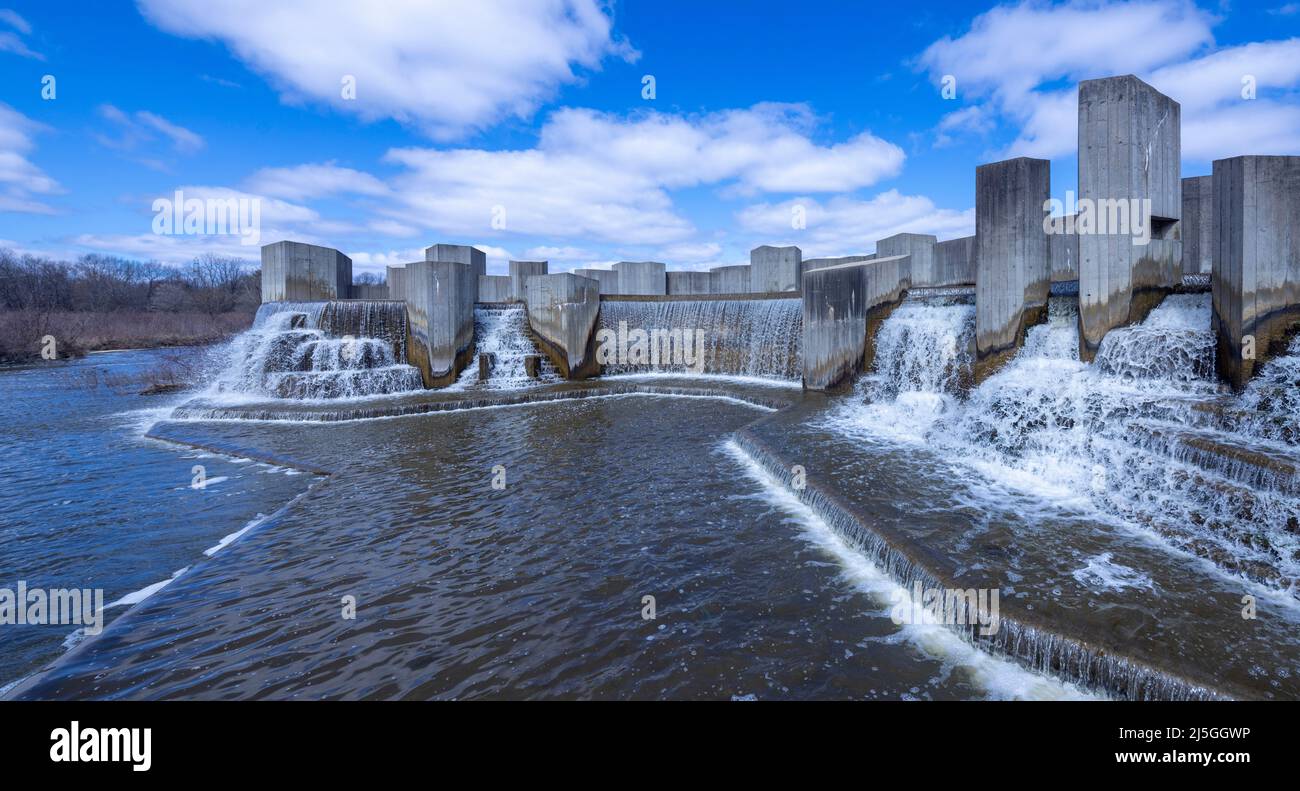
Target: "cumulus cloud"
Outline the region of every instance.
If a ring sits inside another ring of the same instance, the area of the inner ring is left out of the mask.
[[[249,67],[268,77],[290,102],[315,101],[369,120],[392,118],[444,140],[510,117],[528,117],[562,85],[578,80],[581,69],[596,70],[607,56],[635,59],[638,53],[613,35],[611,15],[599,0],[388,0],[380,5],[370,0],[287,0],[271,4],[258,0],[137,0],[142,13],[154,26],[177,35],[221,41]],[[355,98],[343,98],[343,78],[355,78]]]
[[[46,128],[6,105],[0,102],[0,211],[25,213],[52,214],[54,209],[42,201],[45,197],[63,192],[59,184],[27,158],[35,148],[34,135]]]
[[[981,100],[1019,133],[1004,154],[1049,157],[1073,154],[1077,147],[1077,81],[1132,72],[1180,102],[1183,112],[1183,153],[1188,159],[1205,160],[1245,153],[1294,153],[1300,145],[1300,133],[1293,93],[1300,84],[1300,39],[1269,41],[1215,49],[1212,29],[1218,19],[1184,0],[1159,0],[1152,2],[1073,2],[1056,6],[1030,1],[999,7],[975,18],[969,31],[958,38],[944,37],[927,48],[918,61],[937,83],[947,74],[955,75],[962,98]],[[969,107],[947,116],[938,129],[942,139],[962,127]],[[1243,97],[1243,78],[1253,78],[1259,98],[1250,102]]]
[[[369,196],[383,196],[389,194],[389,189],[382,181],[370,174],[350,168],[338,166],[333,162],[286,167],[261,169],[248,179],[248,188],[253,192],[290,200],[317,199],[340,194],[349,194]]]
[[[775,203],[761,203],[746,207],[736,216],[740,226],[770,244],[793,244],[800,247],[805,258],[865,253],[873,251],[878,240],[900,232],[936,234],[941,240],[974,234],[975,214],[973,209],[957,210],[939,208],[928,197],[903,195],[895,189],[864,200],[840,195],[822,203],[810,197],[801,197]],[[792,216],[801,211],[806,219],[806,228],[792,229]]]

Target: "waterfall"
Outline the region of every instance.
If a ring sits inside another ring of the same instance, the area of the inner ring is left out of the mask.
[[[1210,560],[1226,573],[1300,596],[1300,454],[1284,440],[1295,435],[1296,382],[1300,377],[1300,357],[1276,359],[1241,399],[1232,398],[1214,381],[1209,295],[1170,296],[1141,324],[1109,332],[1093,366],[1079,361],[1077,303],[1070,297],[1051,298],[1048,322],[1030,329],[1023,349],[1003,369],[963,397],[951,394],[949,335],[929,329],[954,322],[950,306],[903,305],[881,326],[876,380],[859,387],[866,402],[847,406],[828,421],[836,428],[880,441],[921,444],[963,464],[970,474],[966,483],[995,499],[998,487],[1009,487],[1154,533],[1171,545]],[[895,343],[915,343],[922,348],[895,353]]]
[[[251,328],[231,341],[219,354],[218,371],[205,397],[225,394],[292,399],[351,398],[419,390],[424,386],[418,370],[406,363],[406,314],[401,302],[354,301],[350,302],[266,303],[259,308]]]
[[[482,389],[516,390],[561,381],[550,361],[543,356],[539,378],[528,377],[525,367],[525,356],[540,354],[527,333],[527,313],[522,305],[505,307],[475,307],[475,326],[476,350],[477,354],[490,353],[496,358],[488,381],[480,382],[477,360],[470,364],[447,390]]]
[[[797,298],[750,300],[602,301],[598,329],[618,333],[622,324],[626,332],[680,331],[686,337],[691,332],[702,333],[703,369],[678,362],[662,362],[657,365],[624,361],[605,365],[605,374],[627,374],[665,372],[687,374],[728,375],[797,381],[801,380],[802,302]]]

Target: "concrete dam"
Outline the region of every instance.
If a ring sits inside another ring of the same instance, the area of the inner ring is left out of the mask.
[[[346,561],[308,564],[322,587],[416,557],[446,584],[429,603],[393,596],[394,615],[432,634],[466,616],[519,618],[483,588],[564,602],[593,653],[607,648],[664,670],[659,692],[626,680],[610,681],[609,694],[710,694],[711,684],[659,633],[628,641],[607,600],[634,601],[643,575],[674,595],[713,666],[758,664],[786,688],[805,689],[790,667],[811,668],[818,684],[905,696],[914,688],[949,697],[1099,697],[1129,699],[1300,698],[1300,293],[1300,157],[1244,156],[1215,162],[1212,177],[1181,178],[1179,103],[1129,75],[1080,84],[1079,212],[1052,215],[1049,161],[1022,157],[975,168],[975,235],[952,239],[907,232],[874,241],[874,251],[807,259],[796,245],[754,247],[748,264],[679,272],[651,260],[553,274],[548,261],[509,261],[507,275],[488,275],[484,251],[466,244],[432,244],[422,260],[388,268],[385,286],[353,289],[350,259],[340,251],[286,240],[263,247],[263,305],[252,328],[221,350],[210,383],[152,429],[149,436],[226,454],[294,461],[331,481],[267,533],[279,557],[312,557],[318,543]],[[302,575],[245,555],[247,567],[203,581],[219,591],[262,590],[281,610],[309,615],[318,604],[288,582]],[[178,662],[212,662],[237,676],[240,659],[214,650],[211,624],[178,606],[164,609]],[[891,621],[890,609],[932,590],[996,593],[996,623],[967,599],[956,620]],[[100,673],[115,646],[104,642],[49,683],[131,690],[144,666]],[[474,669],[438,692],[517,691],[516,669],[493,663],[494,649],[462,659]],[[348,690],[339,680],[300,665],[283,669],[284,690]],[[425,690],[429,677],[403,670],[365,680],[397,697]],[[574,650],[545,668],[580,693],[593,672]],[[396,668],[419,664],[402,646],[385,646]],[[768,665],[747,638],[781,647]],[[312,646],[330,661],[347,664],[345,648]],[[1098,227],[1137,205],[1132,225]],[[527,626],[551,637],[559,627],[540,616]],[[825,641],[824,663],[799,652]],[[435,544],[423,538],[430,524],[448,527]],[[487,489],[485,474],[500,467],[503,485]],[[285,631],[290,648],[311,637]],[[380,462],[365,450],[382,442]]]

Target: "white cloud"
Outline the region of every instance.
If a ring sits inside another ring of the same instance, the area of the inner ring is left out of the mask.
[[[1017,5],[1001,6],[975,18],[967,34],[934,42],[918,59],[936,83],[947,73],[956,77],[960,97],[980,101],[1019,132],[1003,155],[1052,158],[1077,152],[1077,81],[1132,72],[1182,104],[1184,158],[1200,161],[1246,153],[1295,153],[1300,145],[1300,124],[1291,93],[1300,85],[1300,39],[1252,43],[1215,50],[1212,26],[1219,20],[1185,0],[1156,0],[1148,2],[1073,2],[1054,6],[1028,0]],[[942,143],[965,128],[969,107],[946,117],[938,130]],[[1255,77],[1259,98],[1251,102],[1242,98],[1243,79],[1247,74]]]
[[[5,104],[0,103],[0,211],[24,213],[53,214],[55,209],[42,201],[44,197],[64,192],[59,184],[27,158],[34,148],[33,135],[46,128]]]
[[[112,126],[116,134],[98,133],[94,136],[103,146],[131,155],[154,169],[166,170],[163,160],[156,155],[162,147],[168,146],[176,152],[182,154],[194,154],[206,145],[202,136],[159,115],[148,111],[139,111],[130,114],[110,104],[103,104],[98,109],[99,115]],[[155,156],[140,156],[151,153]]]
[[[254,192],[290,200],[317,199],[340,194],[351,194],[369,196],[384,196],[390,191],[379,179],[367,173],[327,162],[318,164],[308,164],[291,167],[261,169],[248,179],[248,188]]]
[[[973,208],[962,211],[938,208],[928,197],[903,195],[894,189],[864,200],[842,196],[833,198],[824,204],[810,197],[802,197],[777,203],[764,203],[748,206],[737,215],[740,226],[770,244],[792,244],[800,247],[805,258],[864,253],[874,250],[877,241],[897,233],[906,232],[933,234],[944,240],[974,234],[975,216]],[[806,218],[806,228],[794,230],[790,221],[797,208],[802,208]]]
[[[16,12],[10,9],[0,9],[0,23],[18,32],[0,31],[0,52],[9,52],[24,57],[40,60],[46,60],[43,55],[30,49],[21,37],[32,33],[32,26],[21,16]]]
[[[512,117],[527,118],[562,85],[576,81],[580,69],[597,69],[607,55],[635,59],[637,53],[612,35],[612,20],[600,0],[387,0],[382,4],[367,0],[285,0],[271,4],[258,0],[137,0],[148,21],[172,34],[222,41],[242,62],[271,79],[288,101],[318,101],[368,120],[390,118],[413,125],[442,140]],[[344,99],[341,90],[344,76],[355,77],[355,99]]]

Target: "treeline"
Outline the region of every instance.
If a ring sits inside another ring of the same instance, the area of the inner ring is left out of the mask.
[[[247,327],[260,302],[260,272],[239,259],[204,254],[182,267],[95,254],[84,255],[72,263],[0,249],[0,361],[11,362],[39,359],[49,337],[59,357],[75,356],[98,349],[185,345],[212,342]]]

